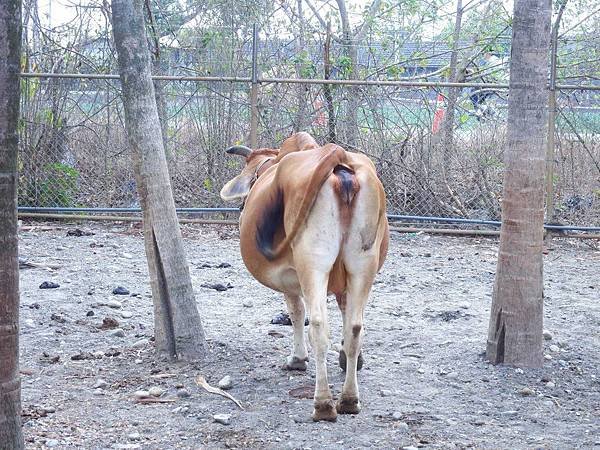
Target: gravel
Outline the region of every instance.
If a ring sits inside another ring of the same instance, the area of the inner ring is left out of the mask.
[[[290,391],[314,386],[315,367],[312,350],[306,373],[288,372],[280,369],[292,346],[292,328],[268,323],[286,306],[281,296],[251,279],[241,261],[235,229],[181,227],[192,280],[207,340],[205,359],[197,363],[170,362],[154,355],[153,310],[141,229],[130,225],[90,224],[95,236],[65,237],[69,227],[51,223],[55,230],[21,232],[19,254],[28,260],[62,266],[51,275],[56,281],[73,280],[57,289],[38,290],[48,273],[42,269],[21,270],[21,373],[24,432],[29,448],[43,448],[49,440],[56,441],[55,448],[287,448],[290,442],[297,448],[479,448],[483,449],[592,448],[597,440],[600,398],[600,307],[598,302],[600,253],[592,243],[555,239],[551,253],[544,256],[545,328],[555,333],[549,343],[559,345],[559,353],[546,348],[545,367],[516,373],[513,367],[488,365],[484,356],[498,241],[392,233],[388,259],[377,278],[365,311],[364,366],[359,375],[362,412],[353,416],[339,416],[336,423],[312,423],[312,400],[293,397]],[[102,306],[119,284],[140,295],[123,297],[120,309],[135,312],[135,317],[116,325],[128,338],[116,338],[98,328],[110,309]],[[224,397],[208,393],[194,383],[199,374],[215,385],[226,373],[235,380],[231,394],[243,404],[243,410]],[[339,397],[344,378],[334,351],[328,354],[328,376],[334,395]],[[341,342],[341,320],[334,298],[327,304],[332,346]],[[149,388],[160,385],[174,394],[151,397]],[[218,283],[235,287],[223,292],[200,286]],[[229,426],[213,421],[217,414],[230,415]],[[184,386],[190,397],[177,396],[177,384]],[[37,405],[56,406],[55,413],[45,413]],[[109,385],[104,389],[92,387],[100,378]],[[165,403],[139,403],[134,400],[141,397]],[[65,324],[50,319],[52,313],[65,318]],[[134,432],[140,433],[140,441],[127,439]],[[526,386],[534,395],[518,394]],[[133,421],[143,424],[139,430],[132,428]],[[242,305],[251,295],[252,307]],[[461,375],[456,380],[447,377],[453,372]],[[114,257],[129,252],[133,258]],[[224,260],[232,267],[217,267]],[[382,398],[382,390],[395,393]],[[41,357],[44,352],[59,359]]]

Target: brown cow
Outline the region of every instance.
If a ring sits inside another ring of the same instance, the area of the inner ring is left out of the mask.
[[[260,283],[284,294],[293,325],[294,348],[284,367],[290,370],[305,370],[308,357],[303,330],[306,306],[310,318],[309,337],[316,358],[316,381],[313,420],[336,420],[337,414],[357,414],[360,409],[357,375],[363,329],[364,309],[376,274],[381,267],[387,252],[389,237],[384,190],[371,161],[364,155],[348,152],[333,143],[320,147],[308,133],[298,133],[284,141],[280,149],[251,150],[242,146],[230,147],[226,153],[245,156],[246,164],[240,175],[228,182],[220,192],[223,200],[246,199],[240,220],[240,243],[242,257],[247,268]],[[335,294],[343,317],[343,349],[340,355],[340,364],[347,372],[341,396],[335,408],[327,378],[326,357],[329,346],[329,333],[326,302],[328,294]]]

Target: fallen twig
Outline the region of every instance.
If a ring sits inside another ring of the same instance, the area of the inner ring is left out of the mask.
[[[172,398],[163,398],[147,397],[143,397],[141,398],[137,398],[133,401],[136,403],[150,404],[151,403],[172,403],[176,401],[176,399]]]
[[[218,388],[210,386],[206,380],[203,376],[199,375],[196,379],[196,383],[208,392],[215,394],[220,395],[229,399],[235,403],[240,409],[244,409],[241,403],[230,394]]]

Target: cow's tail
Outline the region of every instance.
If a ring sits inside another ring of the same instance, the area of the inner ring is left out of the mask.
[[[320,190],[333,171],[335,167],[346,162],[346,154],[343,148],[333,144],[325,146],[328,150],[319,160],[311,176],[308,187],[303,196],[296,216],[293,221],[292,227],[281,242],[273,249],[275,231],[283,224],[284,214],[284,200],[282,190],[277,190],[276,195],[269,207],[265,212],[261,223],[258,227],[256,237],[258,250],[269,260],[275,260],[285,252],[305,222],[314,204]]]

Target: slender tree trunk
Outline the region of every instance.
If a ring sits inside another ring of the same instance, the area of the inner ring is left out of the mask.
[[[297,88],[297,109],[296,118],[293,124],[294,132],[305,131],[305,126],[309,123],[307,120],[307,102],[309,95],[309,89],[308,85],[298,84]],[[296,51],[298,55],[302,52],[307,51],[304,33],[305,33],[303,8],[302,4],[304,0],[297,0],[298,28],[298,34],[295,39],[296,43]],[[296,76],[303,79],[303,74],[301,73],[302,65],[300,62],[296,62]]]
[[[505,152],[505,170],[502,207],[502,222],[498,260],[493,296],[487,346],[487,357],[493,364],[502,363],[526,367],[538,367],[542,365],[543,294],[543,262],[542,258],[544,203],[545,144],[547,139],[548,93],[546,86],[548,75],[548,48],[550,32],[551,0],[515,0],[510,71],[510,79],[507,146]]]
[[[323,88],[326,105],[328,113],[328,133],[326,139],[328,143],[335,143],[337,139],[336,134],[336,126],[335,109],[333,101],[332,89],[330,84],[325,84]],[[331,75],[330,46],[331,48],[331,24],[328,22],[327,29],[327,33],[324,48],[324,79],[330,79]]]
[[[19,82],[21,39],[21,0],[0,0],[0,450],[23,449],[24,445],[21,427],[21,394],[19,370],[19,288],[17,222],[17,179],[18,129],[20,92]]]
[[[357,79],[357,74],[358,54],[357,45],[360,40],[359,33],[353,33],[351,29],[345,0],[337,0],[337,3],[342,26],[342,43],[344,47],[344,52],[349,62],[349,69],[347,75],[347,79]],[[358,112],[360,89],[355,86],[348,86],[346,90],[347,94],[346,107],[344,117],[345,120],[343,126],[344,138],[344,143],[356,148],[358,135]]]
[[[117,50],[128,138],[133,154],[137,185],[144,216],[144,236],[153,296],[155,325],[155,339],[157,350],[169,358],[198,359],[204,355],[204,334],[196,304],[176,213],[164,150],[151,75],[151,65],[144,25],[142,0],[112,0],[112,16],[115,45]]]
[[[152,70],[154,75],[161,75],[161,57],[159,36],[149,0],[145,0],[145,6],[150,33],[151,38],[148,42],[152,57]],[[154,80],[155,97],[159,119],[161,126],[161,131],[164,149],[168,159],[170,160],[170,156],[168,146],[168,138],[167,133],[168,129],[166,100],[164,90],[166,83],[160,80]]]
[[[447,184],[447,172],[450,167],[451,159],[453,152],[453,136],[455,117],[455,110],[458,97],[460,93],[460,88],[449,88],[447,99],[447,107],[442,126],[442,143],[443,159],[442,166]],[[462,15],[463,13],[462,0],[457,0],[456,14],[450,63],[448,81],[455,82],[459,82],[459,75],[462,77],[458,72],[458,48],[462,25]]]

